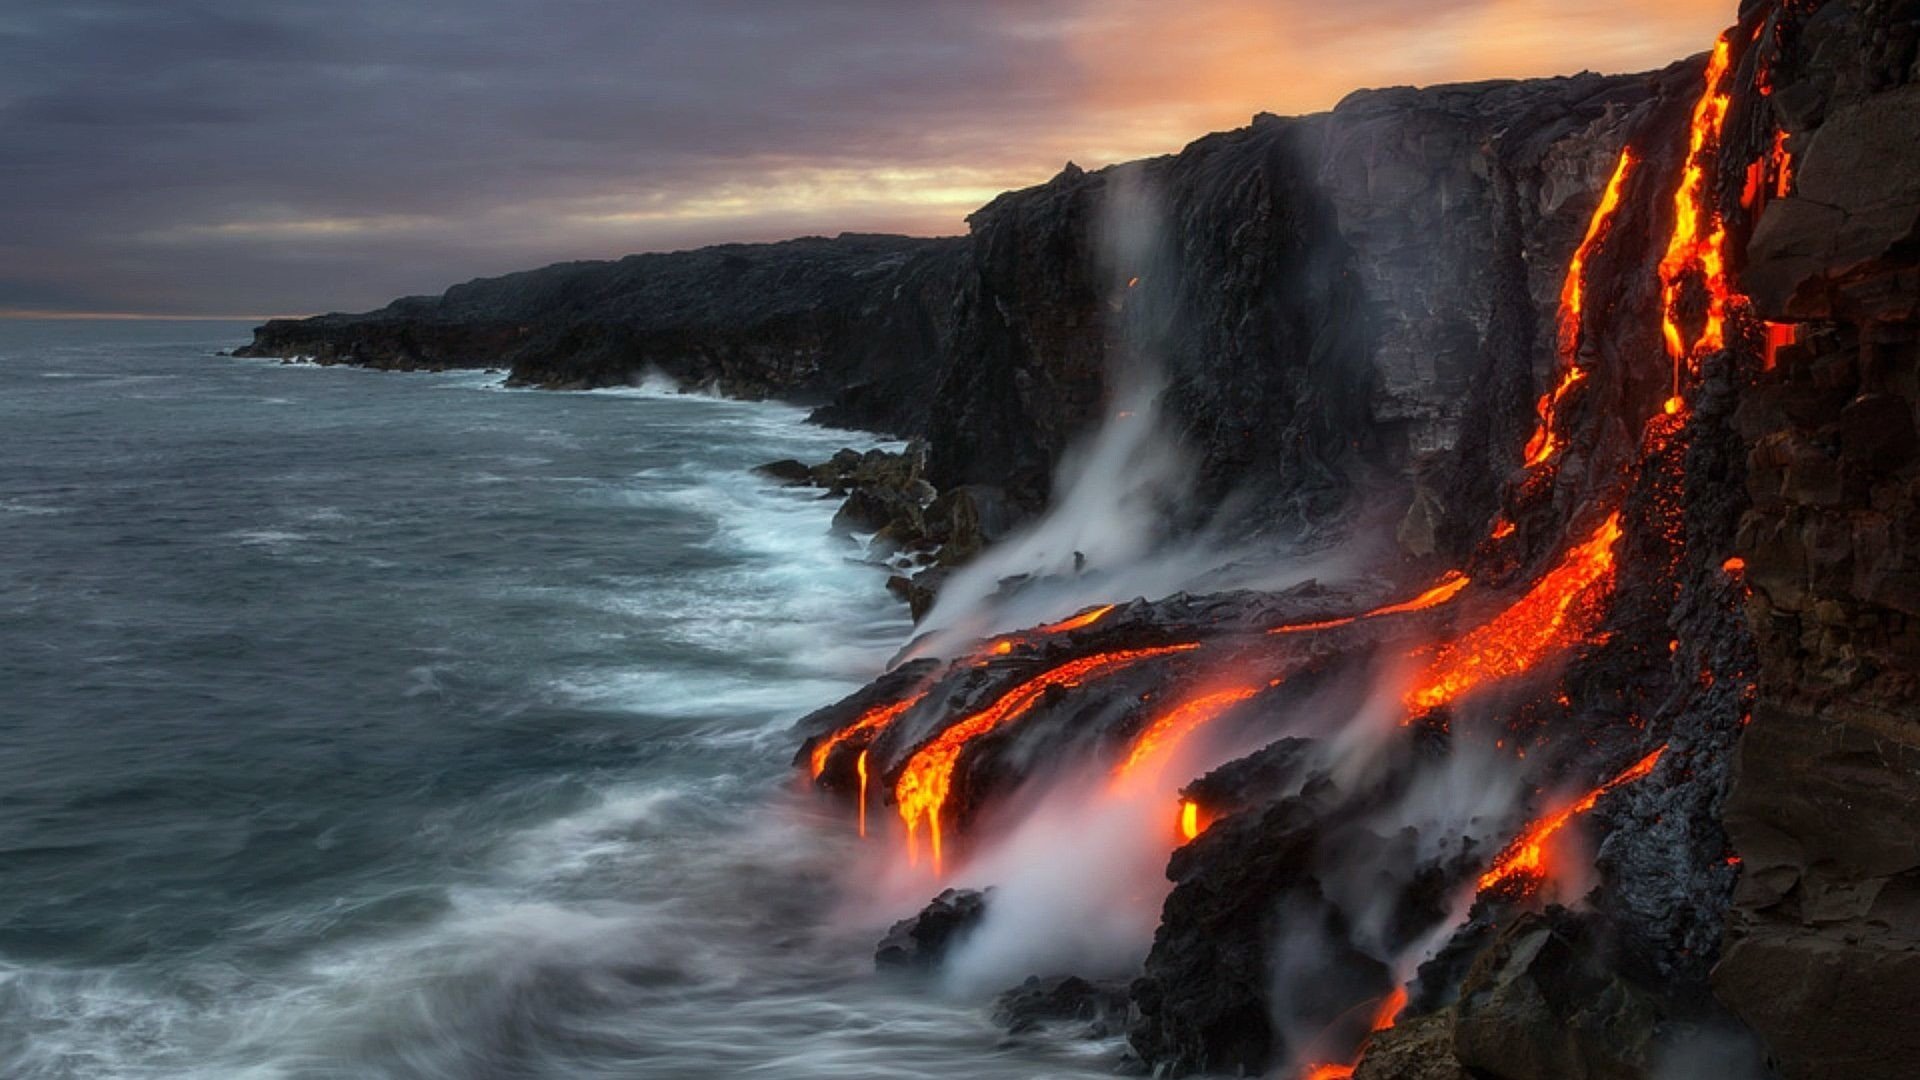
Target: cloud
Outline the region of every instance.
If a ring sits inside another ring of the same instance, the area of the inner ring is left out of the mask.
[[[74,0],[60,5],[0,0],[0,177],[0,309],[61,298],[83,308],[164,311],[358,309],[474,276],[565,259],[846,229],[958,233],[965,213],[999,190],[1042,181],[1070,157],[1088,166],[1167,150],[1260,111],[1323,109],[1356,85],[1653,66],[1705,46],[1732,8],[1690,0],[1597,8],[1555,0],[1354,0],[1333,10],[1307,0],[1193,0],[1178,6],[1142,0],[812,0],[774,5],[743,0],[342,0],[324,5],[286,0]]]

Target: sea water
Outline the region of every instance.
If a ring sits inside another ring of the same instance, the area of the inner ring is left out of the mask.
[[[876,437],[806,425],[802,409],[645,391],[569,393],[504,390],[498,373],[401,374],[215,356],[247,338],[239,324],[0,322],[0,1077],[1062,1077],[1110,1073],[1114,1044],[1005,1040],[981,1006],[876,975],[870,952],[890,913],[848,903],[862,888],[845,810],[797,790],[791,722],[871,678],[909,629],[853,543],[828,534],[834,502],[753,475],[755,463],[877,445]]]

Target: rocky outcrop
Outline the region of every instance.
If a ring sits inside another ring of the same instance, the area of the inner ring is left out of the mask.
[[[935,968],[976,929],[986,914],[991,891],[947,889],[933,898],[919,914],[894,924],[876,948],[876,967],[923,971]]]
[[[1046,1026],[1061,1025],[1072,1027],[1082,1037],[1101,1038],[1124,1031],[1129,1004],[1128,994],[1123,986],[1092,982],[1074,975],[1046,977],[1030,976],[1020,985],[1002,993],[996,998],[992,1008],[992,1020],[1014,1035],[1023,1035]]]
[[[568,263],[454,286],[440,297],[407,297],[375,312],[267,322],[239,355],[295,357],[384,368],[509,367],[513,384],[559,388],[625,386],[653,376],[684,388],[747,398],[776,397],[820,406],[817,417],[827,423],[906,433],[922,430],[947,343],[962,240],[845,234],[760,245],[728,245],[674,253],[637,255],[611,262]]]
[[[1920,721],[1920,547],[1920,447],[1915,436],[1920,395],[1920,95],[1920,3],[1835,1],[1805,13],[1782,40],[1765,127],[1779,125],[1796,162],[1793,189],[1763,210],[1745,253],[1742,281],[1762,318],[1795,326],[1797,336],[1741,407],[1753,506],[1741,526],[1738,545],[1752,589],[1747,611],[1761,648],[1757,697],[1723,816],[1742,866],[1724,954],[1714,972],[1714,990],[1759,1034],[1788,1080],[1908,1076],[1920,1054],[1920,1031],[1903,1022],[1920,990]]]

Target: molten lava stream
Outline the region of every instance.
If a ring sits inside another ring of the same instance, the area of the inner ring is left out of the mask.
[[[1405,702],[1413,711],[1422,712],[1442,706],[1479,687],[1526,672],[1545,659],[1585,639],[1603,615],[1614,577],[1614,548],[1622,533],[1616,511],[1585,541],[1571,549],[1562,560],[1517,601],[1463,637],[1440,648]]]
[[[1375,1011],[1368,1039],[1382,1031],[1392,1028],[1408,1001],[1408,994],[1404,987],[1397,987],[1385,997]],[[1310,1066],[1302,1080],[1345,1080],[1354,1074],[1358,1063],[1357,1059],[1351,1064],[1328,1063]],[[1363,1040],[1360,1048],[1363,1052],[1367,1043]]]
[[[1037,636],[1048,636],[1080,629],[1099,621],[1116,608],[1118,604],[1108,604],[1092,608],[1060,621],[1035,627],[1029,630],[1003,636],[993,640],[987,648],[974,657],[976,663],[984,662],[990,656],[1010,654],[1016,645],[1027,643]]]
[[[1112,787],[1114,791],[1131,790],[1154,779],[1182,742],[1193,732],[1233,707],[1251,698],[1267,685],[1263,682],[1252,686],[1237,686],[1192,697],[1158,715],[1136,737],[1126,758],[1116,769]]]
[[[970,715],[941,732],[910,758],[895,785],[896,802],[907,829],[909,861],[917,861],[917,833],[922,821],[928,824],[936,876],[943,871],[943,849],[940,817],[961,750],[974,739],[1021,717],[1052,688],[1074,688],[1092,679],[1108,675],[1148,659],[1199,649],[1198,642],[1102,653],[1069,661],[1043,672],[1012,688],[984,709]]]
[[[1563,808],[1533,823],[1498,856],[1492,865],[1478,880],[1478,888],[1483,891],[1518,878],[1523,891],[1530,892],[1545,875],[1545,849],[1549,840],[1573,818],[1593,808],[1601,797],[1613,790],[1650,774],[1668,748],[1664,744],[1610,780]]]
[[[1533,468],[1549,460],[1562,443],[1558,428],[1558,412],[1563,399],[1587,374],[1577,363],[1582,325],[1586,262],[1610,230],[1611,222],[1619,205],[1624,184],[1634,160],[1629,149],[1623,149],[1580,243],[1571,258],[1561,292],[1558,351],[1561,375],[1556,387],[1539,398],[1535,408],[1539,425],[1524,450],[1524,467]]]
[[[927,694],[922,690],[903,700],[874,707],[861,714],[854,722],[828,736],[815,745],[810,755],[811,776],[816,779],[823,773],[835,748],[862,734],[876,733],[919,703]]]
[[[1710,200],[1704,170],[1717,154],[1731,96],[1721,88],[1730,68],[1730,38],[1724,33],[1717,41],[1705,73],[1705,87],[1691,115],[1688,148],[1679,185],[1674,195],[1675,227],[1658,269],[1662,290],[1663,333],[1673,366],[1672,392],[1666,411],[1671,414],[1679,412],[1683,382],[1696,356],[1723,347],[1724,323],[1733,294],[1725,280],[1725,230]],[[1706,319],[1700,334],[1689,342],[1676,312],[1688,274],[1696,272],[1707,295]]]
[[[1274,635],[1308,632],[1334,628],[1373,618],[1428,609],[1447,602],[1470,584],[1470,579],[1457,569],[1446,573],[1436,584],[1412,599],[1380,607],[1358,615],[1319,621],[1286,625],[1270,629],[1266,633]]]

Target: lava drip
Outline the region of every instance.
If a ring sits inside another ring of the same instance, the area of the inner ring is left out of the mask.
[[[1358,615],[1311,622],[1286,625],[1269,629],[1267,633],[1276,635],[1309,632],[1345,626],[1367,619],[1428,609],[1447,602],[1470,584],[1470,578],[1458,570],[1453,570],[1444,575],[1436,584],[1412,599],[1383,606]]]
[[[1536,889],[1545,874],[1545,847],[1549,840],[1573,818],[1593,808],[1602,796],[1620,787],[1650,775],[1668,747],[1663,744],[1622,772],[1572,803],[1532,824],[1504,850],[1478,880],[1478,888],[1483,891],[1508,883],[1522,896]]]
[[[1562,286],[1558,331],[1559,381],[1553,389],[1540,397],[1536,405],[1538,427],[1524,449],[1524,467],[1532,468],[1548,461],[1562,444],[1558,430],[1558,413],[1562,402],[1569,392],[1585,378],[1587,372],[1577,364],[1581,338],[1586,263],[1594,251],[1610,232],[1627,176],[1634,162],[1631,151],[1623,148],[1597,207],[1590,217],[1586,231],[1571,260]]]
[[[1529,671],[1545,659],[1587,639],[1604,614],[1615,577],[1615,547],[1622,534],[1617,510],[1586,540],[1572,548],[1561,561],[1517,601],[1463,637],[1439,648],[1405,703],[1421,713],[1445,705],[1474,689]]]
[[[1658,269],[1661,286],[1663,333],[1673,370],[1672,389],[1665,411],[1676,415],[1682,407],[1681,390],[1701,355],[1723,347],[1725,322],[1734,296],[1726,279],[1726,230],[1708,192],[1707,169],[1717,156],[1731,98],[1725,86],[1731,59],[1729,32],[1718,39],[1706,68],[1704,89],[1693,110],[1689,128],[1689,143],[1680,181],[1674,195],[1675,219],[1672,236]],[[1685,310],[1698,308],[1692,289],[1702,290],[1705,297],[1704,320],[1696,334],[1682,325]]]
[[[1200,808],[1197,802],[1188,799],[1182,800],[1179,821],[1179,832],[1184,841],[1190,841],[1197,838],[1205,827],[1200,819]]]
[[[1101,653],[1062,663],[1010,689],[991,704],[943,730],[908,760],[895,786],[895,799],[907,830],[909,861],[918,862],[918,828],[923,821],[928,825],[935,874],[943,872],[943,850],[940,814],[949,793],[953,771],[963,748],[974,739],[1020,718],[1050,690],[1075,688],[1092,679],[1116,672],[1143,661],[1199,648],[1198,642]]]
[[[858,782],[858,835],[864,839],[867,834],[867,791],[869,778],[868,767],[869,750],[863,747],[856,760],[856,770]]]

